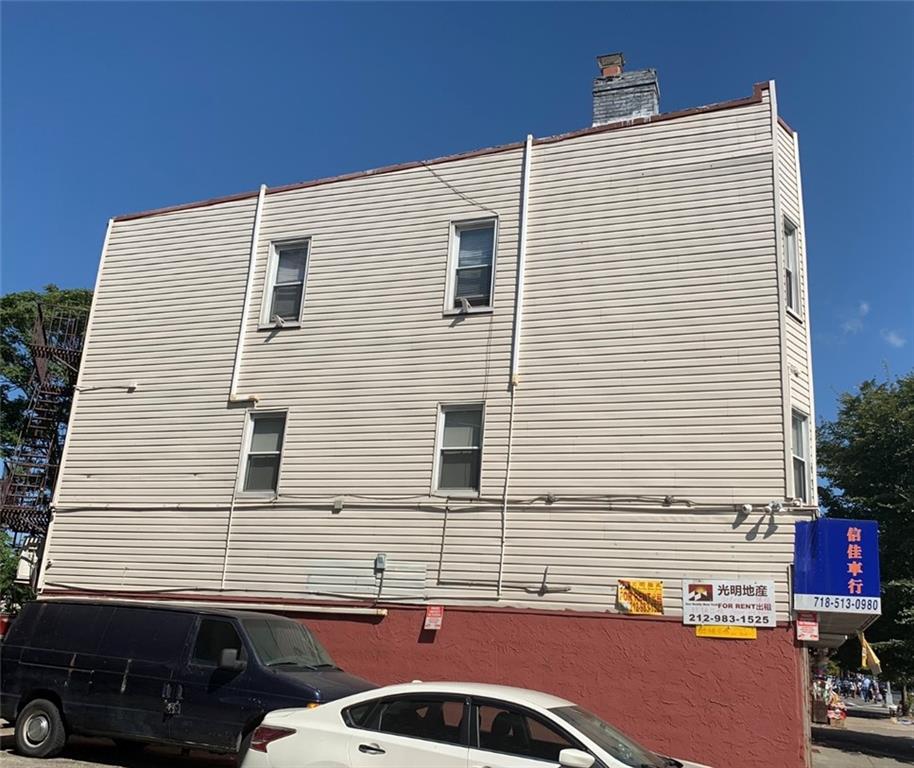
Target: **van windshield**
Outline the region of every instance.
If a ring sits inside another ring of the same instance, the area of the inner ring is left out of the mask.
[[[291,620],[253,618],[241,620],[258,657],[265,666],[296,666],[314,669],[324,668],[328,669],[336,668],[329,654],[301,624]]]

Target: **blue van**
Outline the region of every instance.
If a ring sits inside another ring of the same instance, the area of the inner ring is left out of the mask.
[[[303,625],[289,618],[265,613],[141,603],[50,599],[27,603],[11,626],[0,651],[0,717],[14,723],[16,748],[23,755],[48,758],[60,752],[69,734],[109,737],[126,746],[147,743],[168,744],[226,753],[242,751],[245,741],[267,712],[280,708],[312,706],[377,686],[338,669],[325,649]]]

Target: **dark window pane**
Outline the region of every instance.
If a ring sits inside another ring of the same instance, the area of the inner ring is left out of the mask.
[[[294,248],[282,248],[279,254],[276,279],[277,284],[297,282],[303,282],[307,255],[307,247],[296,247]]]
[[[456,450],[448,449],[442,451],[438,488],[445,490],[472,490],[477,491],[479,487],[480,461],[480,452],[476,450]]]
[[[794,492],[796,497],[801,499],[805,502],[807,499],[806,463],[798,458],[793,458],[794,476]]]
[[[488,305],[490,298],[491,267],[480,267],[479,268],[457,269],[457,282],[455,292],[455,306],[459,306],[461,297],[466,298],[472,306]]]
[[[459,250],[458,267],[477,266],[491,266],[494,235],[494,225],[488,225],[479,228],[459,230]]]
[[[374,709],[377,702],[373,701],[351,707],[343,711],[344,720],[352,727],[362,728],[369,727],[368,722],[369,717]]]
[[[270,416],[272,417],[260,416],[253,418],[251,444],[250,452],[257,453],[277,452],[281,451],[285,420],[285,416]]]
[[[60,604],[50,603],[45,606],[33,643],[39,647],[81,653],[94,653],[97,649],[106,626],[115,609],[105,606],[78,604]]]
[[[443,701],[411,698],[392,701],[385,706],[381,714],[380,728],[382,732],[447,743],[462,744],[462,728],[465,710],[464,702],[460,700]]]
[[[482,749],[548,761],[557,762],[559,753],[563,749],[576,747],[564,734],[550,725],[525,713],[498,706],[483,705],[479,706],[479,742]]]
[[[270,317],[271,321],[276,316],[288,321],[298,321],[300,316],[302,295],[303,288],[301,284],[286,286],[279,286],[274,289],[273,302]]]
[[[192,657],[194,663],[207,666],[218,666],[222,650],[228,648],[236,650],[241,658],[243,647],[239,636],[233,625],[226,621],[202,619],[195,643]]]
[[[193,614],[178,611],[117,607],[107,626],[97,654],[156,662],[175,662],[184,651],[185,643],[193,621]]]
[[[475,448],[480,445],[481,435],[481,426],[482,414],[480,409],[459,410],[449,409],[444,412],[444,427],[442,439],[442,445],[446,448],[464,448],[468,447]]]
[[[269,455],[253,455],[248,457],[244,491],[276,491],[278,484],[278,480],[280,457],[277,453]]]

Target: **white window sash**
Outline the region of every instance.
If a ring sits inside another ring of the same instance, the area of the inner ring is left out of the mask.
[[[274,241],[270,243],[267,271],[260,317],[260,327],[278,328],[279,324],[275,320],[273,310],[277,288],[301,286],[301,297],[299,303],[298,314],[294,320],[284,320],[284,325],[299,326],[303,314],[307,283],[311,260],[311,237],[297,239]],[[302,248],[306,250],[303,275],[301,280],[291,281],[278,281],[278,274],[281,250],[295,248]]]
[[[436,427],[436,448],[434,459],[432,486],[431,490],[433,495],[440,493],[455,496],[477,497],[481,493],[483,476],[483,467],[482,462],[485,437],[485,403],[476,401],[467,403],[448,403],[439,405]],[[448,452],[456,452],[465,453],[470,451],[475,452],[478,457],[479,470],[476,478],[477,488],[441,488],[441,472],[444,454]],[[458,447],[452,446],[445,447],[443,443],[446,415],[449,411],[478,409],[480,413],[480,428],[478,444]]]
[[[787,307],[799,315],[799,284],[797,263],[798,259],[797,249],[798,245],[797,229],[790,221],[785,220],[783,236],[784,240],[785,259],[786,299]]]
[[[242,460],[239,464],[239,470],[236,482],[236,493],[243,496],[270,497],[278,496],[282,477],[282,461],[286,442],[288,423],[288,410],[266,411],[255,413],[247,413],[242,448]],[[246,490],[250,459],[263,456],[278,457],[276,488],[272,490]],[[275,451],[255,451],[251,450],[254,438],[257,418],[267,418],[283,418],[282,433],[279,450]]]
[[[490,312],[494,306],[494,298],[499,222],[497,217],[490,218],[452,221],[450,225],[448,263],[444,308],[444,314],[458,314],[462,312],[461,306],[454,306],[457,302],[456,296],[458,280],[458,275],[461,270],[486,268],[490,270],[487,294],[474,294],[465,298],[474,298],[488,295],[487,303],[470,307],[470,312]],[[460,236],[463,231],[483,228],[488,226],[492,226],[492,249],[491,258],[488,265],[460,266],[459,262],[460,250]]]

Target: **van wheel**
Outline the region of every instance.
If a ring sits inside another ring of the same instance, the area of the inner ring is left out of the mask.
[[[43,699],[35,699],[27,704],[18,715],[15,726],[15,740],[17,752],[25,756],[45,758],[56,756],[64,747],[67,736],[60,710],[53,702]]]

